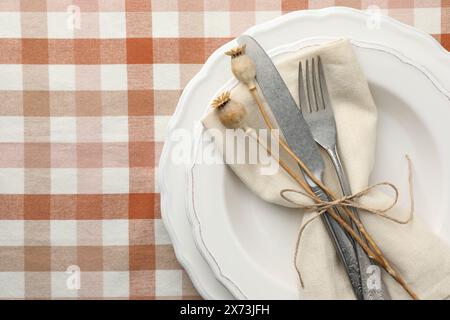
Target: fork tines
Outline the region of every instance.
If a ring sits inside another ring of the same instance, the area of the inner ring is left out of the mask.
[[[323,65],[320,56],[316,56],[299,62],[299,93],[300,107],[302,111],[311,113],[322,109],[326,109],[329,104],[328,101],[328,95],[323,68]]]

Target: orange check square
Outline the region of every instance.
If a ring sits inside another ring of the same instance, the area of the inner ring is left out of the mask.
[[[22,39],[22,64],[48,64],[49,60],[48,44],[48,40],[44,39]]]
[[[127,62],[130,64],[151,64],[153,61],[153,56],[152,51],[153,45],[151,39],[143,38],[132,38],[127,40]]]
[[[138,193],[134,194],[129,194],[129,219],[149,219],[154,217],[154,195],[147,193]]]

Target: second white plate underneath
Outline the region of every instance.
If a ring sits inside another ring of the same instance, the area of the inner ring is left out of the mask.
[[[161,206],[162,216],[171,238],[178,258],[189,274],[195,286],[203,297],[214,299],[230,299],[230,293],[221,285],[222,281],[237,298],[247,297],[231,284],[205,250],[200,254],[194,243],[192,230],[187,220],[185,198],[187,184],[184,165],[174,163],[170,157],[176,145],[170,138],[179,128],[191,132],[213,97],[223,88],[225,81],[232,78],[229,66],[229,60],[223,57],[223,52],[237,45],[234,40],[212,54],[199,73],[189,82],[184,91],[169,125],[168,134],[159,165],[158,183],[161,194]],[[429,79],[437,79],[446,86],[447,93],[450,92],[449,69],[450,55],[431,37],[408,26],[386,17],[347,8],[329,8],[318,10],[305,10],[291,13],[252,28],[246,32],[256,37],[267,50],[308,38],[321,36],[334,37],[343,37],[382,44],[406,56],[422,69],[433,76]],[[388,121],[403,121],[395,117],[385,122],[386,115],[380,110],[380,124],[390,125]],[[387,166],[397,166],[402,160],[392,158]],[[385,70],[388,79],[393,74],[393,70]],[[436,121],[439,127],[449,118]],[[413,113],[409,118],[417,120],[417,116]],[[391,102],[396,102],[395,96],[391,96]],[[433,107],[428,100],[426,107]],[[409,135],[405,128],[402,135]],[[448,189],[442,189],[442,193],[448,193]],[[279,298],[275,292],[272,297]],[[373,87],[375,95],[377,90]],[[207,263],[202,256],[206,257]]]

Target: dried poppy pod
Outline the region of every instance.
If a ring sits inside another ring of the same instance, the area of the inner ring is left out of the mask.
[[[256,73],[256,68],[252,60],[245,53],[245,44],[232,49],[229,51],[225,52],[225,54],[231,56],[231,68],[233,73],[237,79],[249,87],[247,88],[253,91],[256,87],[255,81]]]
[[[229,91],[226,91],[215,99],[212,104],[212,107],[217,110],[219,118],[222,124],[227,128],[232,129],[243,128],[244,121],[247,114],[245,108],[241,103],[231,100]]]

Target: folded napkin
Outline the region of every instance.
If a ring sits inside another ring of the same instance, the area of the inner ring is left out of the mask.
[[[376,135],[377,111],[365,78],[349,41],[339,40],[325,45],[313,47],[282,55],[275,59],[275,64],[298,104],[298,61],[314,55],[320,55],[323,63],[335,116],[338,134],[338,145],[353,193],[363,190],[367,187],[374,162],[374,154]],[[361,212],[361,219],[367,229],[389,260],[421,299],[450,299],[450,248],[436,236],[416,217],[408,224],[401,225],[373,215],[369,213]],[[307,299],[354,299],[355,297],[344,268],[338,257],[330,237],[321,219],[317,219],[305,229],[299,247],[300,253],[296,262],[302,273],[304,288],[299,287],[301,296]],[[302,190],[281,168],[275,175],[262,175],[260,170],[263,164],[228,164],[238,177],[256,194],[266,201],[289,207],[295,206],[280,197],[280,191],[284,189]],[[231,91],[232,99],[241,102],[246,108],[248,115],[248,126],[257,129],[266,127],[252,98],[244,85],[240,84]],[[393,200],[382,192],[373,191],[360,200],[363,204],[373,207],[382,208]],[[409,299],[409,295],[383,270],[382,277],[393,299]],[[202,120],[204,127],[224,133],[225,128],[219,121],[216,110],[211,110]],[[335,175],[330,162],[324,157],[326,164],[325,183],[333,189],[338,190]],[[410,210],[396,207],[388,212],[389,216],[405,220]],[[280,156],[295,171],[296,166],[288,155],[280,147]],[[301,212],[304,224],[317,214],[313,212]],[[308,204],[310,200],[305,197],[299,197],[298,201]],[[221,139],[215,139],[218,149],[222,151]]]

